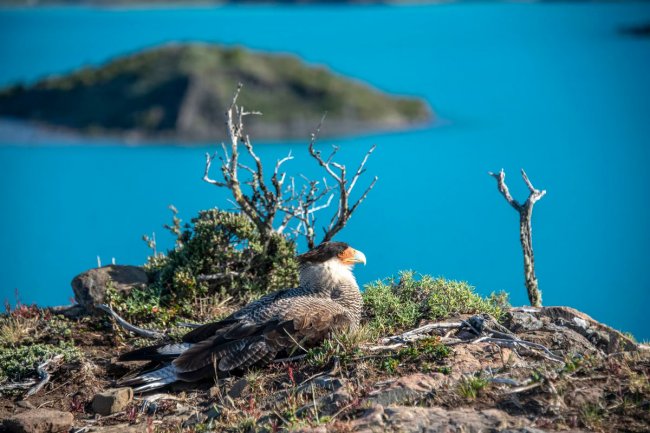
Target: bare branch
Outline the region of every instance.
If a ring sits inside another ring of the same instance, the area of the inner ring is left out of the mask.
[[[226,184],[217,181],[212,179],[209,177],[209,173],[212,161],[213,161],[216,156],[216,152],[215,154],[211,156],[207,151],[206,154],[206,159],[205,170],[203,180],[208,183],[218,186],[226,186]]]
[[[113,317],[120,326],[129,331],[137,335],[147,338],[158,339],[166,337],[162,332],[140,328],[136,326],[129,323],[121,317],[109,306],[105,304],[100,304],[95,306],[106,312]]]
[[[515,210],[519,211],[522,207],[511,195],[507,186],[505,182],[505,173],[502,168],[499,173],[489,172],[487,173],[493,177],[497,180],[497,185],[498,189],[507,201]]]
[[[29,390],[26,394],[25,397],[31,396],[37,393],[50,381],[51,377],[50,373],[45,369],[51,364],[55,364],[59,362],[63,359],[63,355],[59,354],[52,358],[51,358],[37,366],[37,372],[41,380],[31,388]]]
[[[365,171],[364,167],[368,159],[372,153],[376,148],[376,145],[373,145],[370,149],[365,155],[357,170],[357,171],[353,177],[349,187],[348,188],[348,194],[350,194],[356,184],[357,181],[361,174],[363,174]],[[377,177],[374,178],[377,179]]]
[[[377,182],[378,178],[376,175],[373,179],[373,180],[366,190],[364,192],[357,202],[350,208],[350,214],[352,214],[360,204],[364,201],[368,194],[374,187],[375,183]]]
[[[545,190],[537,190],[532,184],[524,170],[521,169],[522,177],[528,188],[530,193],[523,205],[513,199],[505,182],[505,173],[502,168],[498,174],[490,172],[488,173],[497,180],[497,185],[499,190],[509,204],[519,213],[520,219],[520,239],[522,247],[524,259],[525,287],[526,286],[530,303],[533,307],[539,307],[542,305],[541,294],[534,268],[534,256],[532,244],[532,214],[534,204],[546,194]]]
[[[305,178],[303,186],[297,187],[293,177],[289,186],[285,185],[287,175],[282,169],[284,164],[294,158],[290,152],[286,157],[277,160],[269,181],[266,177],[262,161],[255,151],[249,136],[245,134],[243,120],[245,116],[262,113],[247,110],[237,104],[242,87],[240,83],[226,114],[226,129],[229,139],[229,145],[222,144],[221,167],[222,181],[213,179],[209,175],[212,162],[217,156],[207,154],[203,181],[219,187],[224,187],[230,190],[236,207],[254,223],[264,238],[270,236],[273,232],[282,233],[294,222],[298,223],[292,231],[294,235],[301,235],[305,237],[310,248],[316,245],[316,213],[330,207],[334,200],[333,190],[338,190],[338,207],[324,233],[322,241],[328,241],[346,225],[352,214],[374,186],[377,178],[373,179],[369,186],[355,203],[350,206],[350,196],[360,177],[365,171],[365,166],[376,145],[372,147],[366,154],[351,179],[347,179],[346,166],[334,160],[340,148],[334,145],[330,154],[325,159],[319,150],[315,150],[315,144],[323,124],[326,114],[321,119],[309,142],[309,153],[335,182],[335,186],[329,186],[325,177],[322,183]],[[240,163],[238,146],[241,142],[254,163],[250,166]],[[240,170],[245,176],[240,179]]]

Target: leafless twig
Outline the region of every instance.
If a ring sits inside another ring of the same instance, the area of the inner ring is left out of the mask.
[[[463,326],[463,322],[444,322],[440,323],[433,323],[422,326],[412,330],[410,330],[401,334],[380,339],[382,343],[399,343],[412,341],[414,337],[429,333],[435,329],[458,329]]]
[[[339,198],[338,209],[331,219],[329,224],[324,231],[323,242],[331,240],[347,223],[349,219],[359,205],[363,202],[378,180],[376,175],[369,185],[356,202],[349,204],[350,196],[359,178],[365,171],[365,166],[372,152],[377,148],[374,144],[365,155],[351,179],[347,179],[347,167],[332,160],[340,148],[333,146],[333,149],[329,156],[325,159],[320,151],[315,149],[315,144],[321,127],[322,119],[315,133],[313,133],[309,144],[309,153],[338,185]]]

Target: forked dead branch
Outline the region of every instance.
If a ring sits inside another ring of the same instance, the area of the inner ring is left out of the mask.
[[[497,187],[508,203],[519,213],[520,219],[520,239],[523,251],[524,263],[525,285],[527,289],[530,304],[535,307],[542,307],[542,302],[541,293],[539,289],[534,267],[534,256],[532,242],[532,227],[531,223],[534,204],[538,201],[546,194],[546,190],[539,190],[534,187],[523,169],[521,171],[522,177],[528,188],[530,193],[526,201],[522,204],[512,197],[505,182],[505,173],[502,168],[499,173],[488,172],[497,180]]]
[[[303,182],[299,186],[295,177],[288,177],[283,168],[284,164],[293,159],[291,153],[277,161],[270,177],[270,184],[267,179],[262,161],[256,153],[250,139],[244,128],[244,117],[250,115],[262,115],[258,112],[247,111],[236,103],[242,88],[240,83],[226,115],[227,119],[226,124],[229,141],[229,145],[222,143],[222,155],[207,153],[203,180],[215,186],[229,189],[238,208],[253,221],[262,236],[268,237],[274,232],[280,233],[290,231],[297,236],[304,236],[310,249],[319,243],[330,240],[345,226],[354,212],[365,199],[377,180],[376,176],[358,199],[350,205],[350,197],[360,177],[365,171],[365,165],[375,146],[368,151],[351,178],[348,179],[346,166],[333,160],[339,149],[335,145],[330,155],[325,159],[315,146],[323,120],[312,135],[309,144],[309,153],[325,171],[327,176],[320,180],[314,180],[301,176]],[[316,232],[317,222],[316,213],[329,207],[338,192],[337,207],[328,225],[323,228],[323,237],[318,243]],[[213,160],[218,157],[221,162],[220,168],[223,180],[215,180],[210,177],[210,170]],[[253,167],[243,164],[240,159],[239,143],[242,143],[253,162]],[[243,192],[242,184],[249,187],[250,191]],[[247,174],[247,179],[242,181],[242,173]],[[328,177],[334,184],[327,184]]]

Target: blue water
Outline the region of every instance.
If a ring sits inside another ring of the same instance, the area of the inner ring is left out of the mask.
[[[482,293],[506,289],[516,305],[526,303],[516,213],[503,201],[487,171],[505,168],[513,194],[523,200],[527,192],[516,171],[523,166],[536,186],[549,192],[535,207],[533,226],[538,276],[546,305],[570,305],[642,339],[650,339],[650,331],[644,326],[650,295],[647,273],[650,211],[648,200],[650,145],[650,41],[621,36],[617,28],[650,20],[650,4],[587,4],[462,4],[398,7],[237,7],[141,10],[67,8],[0,11],[0,84],[34,80],[52,73],[61,73],[164,42],[194,40],[244,45],[259,50],[291,53],[368,82],[383,90],[426,97],[443,121],[439,126],[411,132],[322,141],[342,145],[342,158],[350,163],[359,159],[371,144],[379,146],[368,164],[368,173],[380,175],[379,183],[339,237],[366,253],[369,265],[356,273],[363,284],[408,269],[471,282]],[[142,264],[148,252],[140,236],[155,231],[163,247],[172,243],[160,225],[169,221],[167,205],[176,204],[185,220],[204,207],[228,206],[225,193],[201,181],[205,147],[125,147],[111,141],[81,143],[52,138],[35,147],[5,134],[0,147],[0,298],[12,299],[15,288],[24,302],[65,304],[72,293],[68,283],[75,274],[95,265],[97,255],[105,262]],[[295,173],[318,174],[318,170],[304,154],[304,143],[259,145],[259,151],[269,163],[291,150],[299,156],[290,167]]]

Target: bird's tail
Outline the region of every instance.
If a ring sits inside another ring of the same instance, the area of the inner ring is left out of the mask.
[[[163,387],[179,380],[175,365],[168,365],[162,368],[141,374],[135,377],[123,379],[118,381],[118,385],[129,386],[134,387],[134,392],[146,392]],[[122,361],[150,360],[157,361],[169,361],[176,358],[192,346],[190,343],[175,343],[171,344],[162,344],[140,348],[121,355],[118,360]]]
[[[168,361],[177,357],[191,347],[192,343],[174,343],[170,344],[162,344],[140,348],[123,354],[119,358],[120,361],[153,360],[156,361]]]
[[[128,378],[118,381],[118,385],[123,386],[129,386],[134,387],[134,393],[141,393],[146,392],[163,387],[169,384],[176,382],[178,379],[176,368],[173,364],[142,374],[132,378]]]

